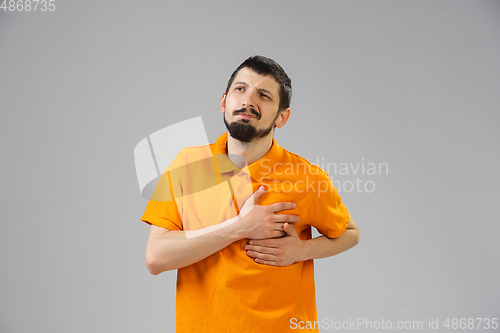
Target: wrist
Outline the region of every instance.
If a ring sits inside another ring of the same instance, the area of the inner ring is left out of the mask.
[[[301,253],[302,257],[301,260],[304,261],[312,259],[311,254],[311,240],[301,240],[302,244],[302,249]]]
[[[245,232],[242,228],[242,222],[243,218],[238,215],[238,216],[235,217],[225,222],[229,222],[227,227],[225,231],[227,233],[226,237],[230,239],[234,242],[234,241],[238,241],[242,239],[247,238]]]

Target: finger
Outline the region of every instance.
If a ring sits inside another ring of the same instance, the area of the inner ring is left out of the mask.
[[[272,261],[276,262],[277,256],[270,254],[261,253],[254,251],[247,251],[247,255],[252,258],[268,261]]]
[[[283,225],[285,224],[283,223],[277,223],[274,225],[276,225],[275,229],[272,230],[275,231],[281,232],[285,231]]]
[[[277,248],[270,247],[258,246],[246,245],[245,248],[247,251],[247,255],[254,257],[254,253],[264,254],[268,254],[272,255],[277,256]]]
[[[257,263],[265,265],[274,266],[278,266],[278,264],[276,262],[272,261],[268,261],[257,258],[256,258],[253,260]]]
[[[269,238],[266,239],[271,239],[282,238],[282,237],[287,235],[287,233],[282,229],[280,230],[273,230]]]
[[[296,204],[292,202],[279,202],[271,205],[270,205],[273,212],[277,212],[281,211],[294,209],[296,206]]]
[[[274,225],[274,229],[272,230],[277,231],[283,231],[285,230],[284,228],[284,224],[287,222],[275,222]]]
[[[275,230],[273,230],[266,236],[262,236],[262,238],[257,238],[258,240],[275,239],[279,239],[283,237],[284,236],[286,236],[286,232],[284,232],[284,230],[279,231]]]
[[[274,237],[276,238],[257,239],[253,239],[248,242],[248,245],[256,245],[266,247],[270,247],[279,248],[281,237]]]
[[[279,248],[276,245],[269,243],[269,245],[254,245],[246,244],[244,247],[245,250],[250,251],[256,251],[262,253],[267,253],[277,255],[275,250]]]
[[[298,215],[284,214],[275,214],[275,222],[283,223],[286,222],[294,223],[300,221],[300,219]]]
[[[287,236],[287,232],[284,230],[275,230],[274,229],[273,234],[270,239],[277,239],[282,238],[286,236]]]
[[[293,227],[290,223],[285,223],[284,226],[284,230],[288,236],[298,237],[298,235],[294,228]]]
[[[257,204],[260,199],[264,194],[265,193],[265,189],[264,186],[260,186],[258,190],[254,192],[253,196],[254,202],[254,204]]]
[[[252,239],[248,242],[249,245],[253,245],[266,246],[266,240],[262,240]]]
[[[273,236],[272,239],[279,239],[284,237],[287,236],[287,232],[284,230],[276,230],[276,236]]]

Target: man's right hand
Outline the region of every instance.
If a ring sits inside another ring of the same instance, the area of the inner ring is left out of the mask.
[[[146,249],[146,262],[148,269],[152,274],[157,275],[164,271],[181,268],[200,261],[212,254],[241,239],[247,238],[255,240],[281,237],[285,235],[284,222],[293,223],[299,220],[298,215],[284,214],[274,214],[278,212],[294,209],[296,204],[289,202],[280,202],[264,206],[256,204],[265,193],[263,189],[259,189],[247,199],[242,207],[238,216],[221,223],[197,230],[169,230],[152,224]],[[190,237],[187,237],[186,233],[190,233]]]
[[[269,205],[262,206],[257,204],[260,199],[265,193],[263,186],[249,197],[241,209],[239,214],[241,231],[244,238],[255,239],[263,239],[280,237],[285,236],[284,225],[285,222],[291,223],[298,222],[300,218],[296,215],[288,214],[274,214],[277,212],[294,209],[297,205],[292,202],[280,202]]]

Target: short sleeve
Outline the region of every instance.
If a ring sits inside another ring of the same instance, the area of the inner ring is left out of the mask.
[[[151,225],[151,224],[171,230],[182,230],[182,224],[181,220],[175,200],[169,201],[156,201],[150,200],[147,205],[144,213],[141,220]]]
[[[349,221],[349,213],[347,207],[342,203],[341,198],[327,173],[326,172],[321,174],[318,181],[323,183],[318,185],[318,188],[322,190],[315,193],[315,195],[311,197],[311,209],[309,210],[308,221],[311,221],[311,225],[317,229],[322,234],[332,238],[339,237],[345,230]]]
[[[162,174],[157,183],[154,191],[147,205],[141,220],[150,225],[152,224],[171,230],[183,230],[183,226],[182,221],[175,198],[173,194],[173,187],[178,187],[178,184],[171,184],[171,172],[177,168],[183,169],[178,166],[182,165],[183,155],[184,155],[182,150],[176,157],[169,168]],[[176,182],[178,177],[173,177]]]

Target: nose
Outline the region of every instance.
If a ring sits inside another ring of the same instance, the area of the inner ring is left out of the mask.
[[[242,101],[242,105],[245,107],[250,107],[255,108],[254,95],[255,94],[251,91],[248,91],[243,97]]]

